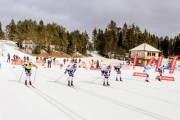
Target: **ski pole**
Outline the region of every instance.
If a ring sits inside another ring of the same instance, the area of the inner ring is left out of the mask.
[[[66,74],[64,74],[62,75],[53,82],[57,82],[60,78],[64,76]]]
[[[19,83],[22,77],[24,70],[25,69],[23,69],[20,77],[18,83]]]
[[[37,69],[36,69],[34,77],[34,79],[33,84],[35,81],[37,71]]]

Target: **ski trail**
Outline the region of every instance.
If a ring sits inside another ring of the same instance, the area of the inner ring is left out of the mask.
[[[158,120],[172,120],[168,118],[152,112],[142,109],[132,105],[130,105],[126,103],[110,98],[104,96],[90,91],[77,87],[72,87],[75,89],[85,94],[89,94],[89,95],[100,99],[114,104],[125,108],[139,113],[142,114],[144,114],[150,117],[154,118]],[[59,83],[59,84],[64,85],[64,84]]]
[[[142,97],[142,96],[146,98],[150,98],[151,99],[159,101],[157,100],[159,100],[166,103],[177,106],[180,106],[180,104],[172,102],[172,101],[167,100],[159,98],[152,96],[146,95],[136,92],[124,89],[110,86],[109,88],[110,88],[117,91],[121,91],[131,94],[135,94]],[[77,81],[79,82],[88,83],[102,86],[102,84],[99,84],[94,81],[98,81],[96,80],[101,79],[101,77],[95,77],[96,79],[90,82],[86,81]],[[62,82],[58,82],[56,83],[63,85],[67,85],[62,83]],[[51,77],[47,76],[45,76],[50,78],[53,79]],[[114,81],[112,82],[116,82],[118,81]],[[99,81],[102,82],[102,81],[103,80]],[[150,87],[149,85],[148,87]],[[152,88],[154,88],[153,86]]]
[[[32,88],[33,92],[34,92],[40,97],[53,106],[63,113],[72,120],[85,120],[87,119],[78,114],[73,111],[58,101],[51,96],[50,96],[41,90],[37,88]]]
[[[146,86],[153,89],[162,90],[160,91],[165,91],[175,94],[180,95],[180,92],[169,90],[161,88],[159,88],[152,86]],[[129,81],[133,81],[133,83],[132,82],[127,84],[133,84],[140,86],[145,86],[143,84],[139,84],[141,82],[139,81],[134,80],[136,79],[130,78],[122,78]],[[139,83],[137,83],[138,81]],[[150,79],[150,81],[151,81],[151,80]]]
[[[86,120],[85,118],[74,112],[70,109],[61,103],[50,96],[41,90],[37,88],[27,87],[30,89],[37,95],[51,105],[57,109],[65,115],[72,120]],[[17,77],[18,74],[14,71],[13,72],[10,68],[11,74],[12,72],[14,76]],[[17,81],[18,83],[18,80]]]
[[[146,97],[144,98],[155,100],[164,102],[172,105],[179,106],[180,106],[180,104],[178,103],[177,103],[167,100],[152,96],[143,94],[133,91],[120,88],[112,86],[108,87],[107,88],[118,91],[119,92],[120,91],[131,94],[140,96],[141,97]],[[95,85],[99,85],[102,86],[102,84],[95,83],[84,81],[86,82],[82,81],[81,82],[89,84],[88,83]]]
[[[180,106],[180,104],[172,102],[173,101],[170,101],[163,99],[152,96],[143,94],[136,92],[124,89],[115,87],[108,87],[110,88],[117,91],[122,91],[127,93],[134,94],[140,96],[146,97],[146,98],[155,100],[164,102],[172,105],[179,106]]]
[[[126,104],[128,103],[121,102],[121,101],[110,98],[104,96],[90,91],[77,87],[74,88],[76,89],[84,93],[84,94],[88,94],[95,97],[100,99],[114,104],[130,110],[137,112],[141,114],[143,114],[156,119],[159,120],[173,120],[168,118],[155,113],[142,109],[132,105]]]

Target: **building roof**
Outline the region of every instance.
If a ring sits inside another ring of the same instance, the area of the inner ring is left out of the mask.
[[[129,50],[130,51],[148,51],[157,52],[161,52],[161,51],[150,45],[146,43],[144,43],[136,47]]]
[[[32,44],[34,42],[31,40],[25,40],[21,43],[24,44]]]

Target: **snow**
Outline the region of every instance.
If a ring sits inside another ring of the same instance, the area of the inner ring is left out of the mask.
[[[18,82],[23,70],[20,64],[16,66],[6,62],[8,52],[11,56],[15,53],[21,57],[27,55],[19,51],[14,43],[10,41],[1,41],[0,54],[3,50],[3,56],[0,56],[1,69],[0,70],[1,75],[0,76],[0,120],[121,120],[172,120],[180,120],[180,106],[180,71],[175,70],[174,74],[170,75],[166,70],[164,75],[172,76],[175,77],[175,81],[158,81],[154,78],[159,74],[153,71],[156,71],[152,68],[149,73],[150,74],[149,83],[145,82],[145,78],[137,77],[132,76],[133,72],[143,72],[143,67],[136,67],[135,70],[129,69],[131,70],[122,70],[122,76],[123,82],[115,81],[116,72],[113,69],[109,79],[111,87],[106,87],[102,86],[102,80],[100,71],[96,70],[91,70],[82,68],[78,68],[75,74],[74,81],[75,88],[67,87],[67,80],[68,76],[67,74],[63,75],[66,67],[61,68],[58,66],[52,66],[52,68],[45,68],[39,65],[37,70],[33,67],[32,74],[32,81],[35,88],[29,88],[24,85],[25,76],[23,71],[22,79]],[[122,62],[117,60],[104,58],[98,55],[97,52],[92,52],[93,57],[83,58],[83,61],[87,63],[92,60],[101,60],[108,64],[112,64]],[[35,57],[31,56],[29,57],[35,62]],[[53,82],[60,76],[62,76],[57,82]],[[64,58],[57,58],[60,62]]]

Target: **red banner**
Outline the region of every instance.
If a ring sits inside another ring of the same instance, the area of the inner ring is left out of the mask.
[[[147,75],[145,73],[135,72],[134,71],[133,76],[134,76],[147,77]]]
[[[153,63],[155,59],[154,57],[150,59],[149,58],[147,65],[149,65]]]
[[[172,74],[174,71],[178,57],[179,56],[174,56],[170,64],[170,67],[169,74]]]
[[[162,75],[161,80],[171,81],[175,81],[174,78],[175,77],[163,76]],[[161,76],[157,76],[156,79],[159,79],[160,77]]]
[[[138,53],[136,53],[134,57],[133,64],[133,69],[136,65],[138,56]]]
[[[158,62],[157,60],[156,65],[155,72],[158,72],[158,67],[161,66],[163,58],[164,58],[164,55],[162,55],[158,58]]]

